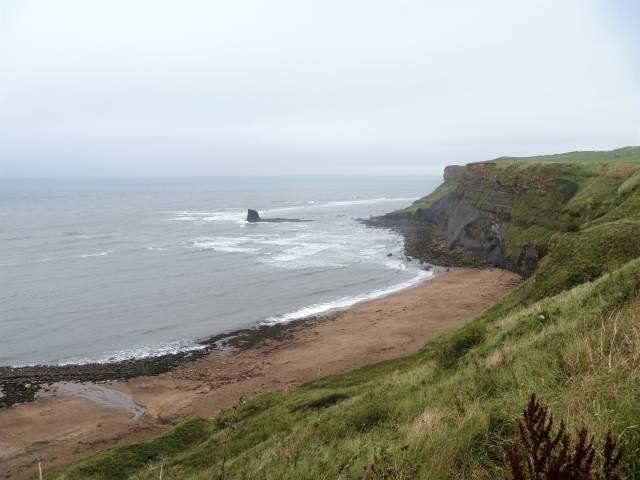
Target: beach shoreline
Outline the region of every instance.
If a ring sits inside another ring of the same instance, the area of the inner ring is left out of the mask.
[[[205,355],[183,361],[164,372],[118,380],[69,384],[67,377],[47,387],[32,401],[0,410],[0,478],[27,478],[33,475],[38,461],[42,461],[47,472],[118,444],[148,437],[162,431],[181,419],[193,415],[212,418],[222,409],[233,405],[239,398],[263,391],[286,390],[300,384],[323,376],[341,373],[370,364],[405,356],[417,351],[431,338],[444,330],[460,325],[491,305],[521,281],[517,275],[505,270],[453,268],[448,272],[411,288],[325,315],[287,323],[246,330],[245,335],[237,335],[222,348],[213,349]]]
[[[233,330],[213,335],[197,340],[193,349],[153,356],[139,357],[110,362],[95,362],[55,364],[40,364],[20,366],[0,366],[0,410],[18,404],[34,401],[40,392],[56,382],[93,382],[122,381],[142,376],[150,376],[166,373],[186,363],[195,361],[212,353],[228,349],[245,350],[269,341],[282,341],[288,338],[296,331],[321,322],[330,321],[333,315],[359,304],[383,298],[432,280],[443,272],[444,267],[430,266],[425,271],[431,273],[407,287],[394,290],[392,286],[388,292],[372,298],[355,302],[345,307],[336,307],[320,313],[275,323],[262,322],[250,327]]]

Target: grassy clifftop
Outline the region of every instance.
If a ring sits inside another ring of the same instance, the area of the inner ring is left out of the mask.
[[[189,419],[157,439],[117,448],[79,463],[50,478],[67,479],[158,478],[160,462],[164,462],[164,479],[257,478],[290,479],[376,478],[481,479],[510,478],[505,455],[516,433],[515,419],[533,391],[572,431],[585,424],[600,442],[610,426],[623,450],[622,479],[640,478],[640,257],[640,237],[637,175],[640,163],[572,159],[565,163],[503,159],[485,164],[476,164],[450,171],[448,181],[430,196],[399,215],[421,218],[419,213],[453,196],[460,202],[471,201],[480,213],[509,214],[506,247],[515,256],[519,250],[544,243],[545,252],[529,279],[501,301],[465,325],[439,336],[412,356],[313,381],[291,391],[255,395],[212,420]],[[515,191],[508,213],[498,201]]]
[[[640,146],[629,146],[609,151],[577,151],[559,154],[525,157],[501,157],[493,161],[503,164],[509,164],[514,162],[523,163],[561,163],[584,164],[621,163],[640,163]]]
[[[620,149],[605,151],[572,152],[553,155],[526,157],[501,157],[490,161],[471,164],[467,168],[481,170],[487,174],[493,166],[508,172],[494,172],[487,177],[493,181],[524,185],[541,178],[540,176],[548,175],[555,179],[567,180],[576,189],[581,188],[585,202],[598,190],[609,200],[616,189],[607,189],[606,182],[594,181],[594,177],[602,174],[619,185],[629,179],[626,175],[640,172],[640,147],[625,147]],[[395,213],[414,215],[419,208],[427,208],[447,194],[455,190],[459,185],[464,167],[454,167],[448,177],[445,172],[445,182],[433,192],[418,200],[408,207]],[[636,175],[634,180],[629,183],[628,187],[637,186],[640,181],[640,175]],[[574,206],[580,208],[579,200]]]
[[[609,247],[603,244],[601,232],[611,228],[629,240],[638,233],[634,225],[640,218],[640,147],[630,147],[609,152],[577,152],[559,155],[515,159],[506,157],[488,162],[471,164],[464,167],[447,167],[444,183],[433,192],[407,208],[393,213],[390,217],[402,217],[435,227],[434,238],[441,240],[451,249],[460,248],[472,251],[481,259],[493,264],[515,270],[529,277],[538,266],[538,262],[553,249],[581,248],[586,252],[594,248],[599,251],[595,263],[583,271],[581,281],[595,278],[604,271],[602,267],[619,266],[616,253],[602,251]],[[627,259],[636,255],[635,250],[621,257]],[[633,243],[619,241],[616,245]]]

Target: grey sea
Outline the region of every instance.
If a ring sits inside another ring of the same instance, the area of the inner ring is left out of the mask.
[[[0,182],[0,365],[58,364],[115,361],[199,348],[198,339],[263,323],[285,322],[339,308],[406,288],[427,279],[430,273],[402,256],[403,239],[394,232],[366,227],[356,220],[404,207],[437,186],[438,177],[368,177],[362,178],[335,178],[64,181],[60,180],[17,180]],[[290,217],[312,221],[289,223],[246,223],[246,208],[258,209],[263,217]]]

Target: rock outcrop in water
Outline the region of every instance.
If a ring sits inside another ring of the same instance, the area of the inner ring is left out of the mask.
[[[250,222],[258,222],[262,221],[258,212],[258,211],[252,209],[248,209],[247,217],[247,221]]]
[[[247,221],[251,223],[266,222],[308,222],[309,220],[296,219],[282,218],[261,218],[258,211],[252,209],[248,209],[247,216]]]

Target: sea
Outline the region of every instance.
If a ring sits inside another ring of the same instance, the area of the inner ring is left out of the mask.
[[[428,279],[431,273],[415,261],[404,258],[402,236],[388,230],[367,227],[357,220],[403,208],[433,189],[440,181],[440,177],[364,177],[354,178],[236,178],[214,179],[8,180],[0,182],[0,365],[62,364],[117,361],[202,348],[199,339],[264,323],[287,322],[351,305],[404,289]],[[309,220],[304,222],[247,223],[247,208],[257,209],[263,217],[282,217]]]

